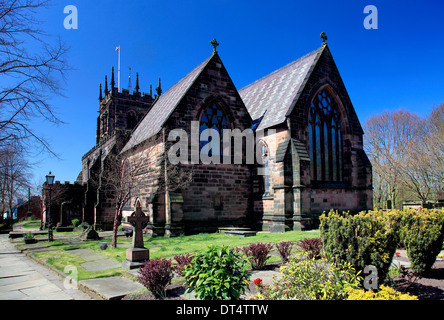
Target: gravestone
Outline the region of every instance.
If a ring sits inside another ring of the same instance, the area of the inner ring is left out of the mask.
[[[63,202],[60,207],[60,220],[57,224],[55,230],[58,232],[69,232],[73,231],[74,227],[69,225],[70,221],[71,211],[71,202],[67,201],[68,202]]]
[[[149,217],[144,214],[140,206],[137,205],[135,214],[131,215],[130,217],[126,217],[125,221],[133,225],[134,230],[133,235],[133,242],[132,247],[126,250],[126,259],[123,263],[123,267],[126,269],[130,269],[142,267],[144,265],[145,261],[149,260],[149,249],[144,247],[143,236],[143,225],[149,223]]]
[[[100,238],[100,237],[97,232],[93,229],[93,227],[85,222],[84,221],[82,228],[83,226],[83,231],[81,235],[78,237],[82,240],[99,240]]]

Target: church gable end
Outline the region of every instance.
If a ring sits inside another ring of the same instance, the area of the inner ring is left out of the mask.
[[[370,209],[372,205],[371,165],[363,149],[363,131],[328,46],[324,40],[321,47],[269,74],[238,91],[216,50],[217,41],[212,42],[214,49],[212,54],[162,94],[160,84],[155,97],[139,93],[137,88],[131,95],[127,90],[117,91],[112,74],[111,91],[105,80],[105,95],[100,91],[100,107],[97,125],[97,144],[82,158],[83,180],[86,184],[85,199],[85,216],[96,225],[112,222],[115,208],[111,205],[117,195],[105,190],[102,184],[104,167],[110,155],[118,155],[132,184],[131,199],[126,205],[126,210],[135,206],[137,201],[150,218],[147,228],[152,234],[163,235],[215,231],[221,227],[245,227],[274,232],[302,229],[316,224],[320,213],[331,209],[356,211]],[[247,161],[246,142],[251,136],[238,139],[232,132],[241,133],[250,128],[254,131],[254,163]],[[231,129],[231,147],[225,150],[223,129]],[[242,154],[234,152],[236,141],[242,140]],[[174,153],[177,157],[178,163],[170,160]],[[214,139],[219,133],[219,145]]]
[[[298,139],[306,148],[310,158],[300,162],[301,187],[297,199],[302,214],[309,215],[318,214],[331,209],[356,211],[369,209],[372,205],[371,176],[371,165],[363,160],[365,153],[363,146],[363,131],[342,79],[327,45],[323,45],[322,51],[314,65],[294,105],[289,111],[288,115],[290,120],[292,137]]]
[[[251,178],[249,165],[243,164],[206,164],[191,158],[191,139],[187,139],[189,150],[187,163],[175,164],[171,172],[192,172],[192,180],[179,187],[170,183],[178,177],[169,176],[169,191],[166,199],[164,187],[161,182],[157,198],[152,195],[152,187],[138,189],[132,196],[142,199],[142,203],[147,203],[151,200],[149,212],[153,215],[153,227],[156,233],[168,232],[177,233],[185,231],[189,233],[205,230],[213,231],[222,226],[231,225],[245,225],[250,211]],[[157,143],[163,151],[166,142],[167,153],[176,141],[167,141],[171,132],[186,132],[186,137],[191,138],[193,125],[202,131],[202,126],[214,125],[219,129],[238,129],[242,131],[251,127],[251,118],[218,54],[214,52],[210,57],[162,95],[133,133],[123,153],[131,158],[138,158],[137,153],[143,152],[150,144]],[[158,132],[165,140],[151,141],[149,135]],[[140,175],[139,179],[150,181],[150,173]],[[140,152],[133,149],[136,145],[140,146]],[[180,202],[172,201],[178,197],[182,200]],[[155,172],[163,174],[161,170],[155,170]],[[148,142],[145,147],[144,141]]]

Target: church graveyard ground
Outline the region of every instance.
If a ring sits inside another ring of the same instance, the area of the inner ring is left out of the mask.
[[[108,248],[103,250],[99,247],[104,243],[110,243],[111,237],[103,237],[99,240],[81,241],[74,238],[57,240],[57,232],[56,239],[52,244],[43,240],[31,245],[20,244],[25,253],[34,256],[41,261],[53,266],[62,274],[69,267],[74,267],[77,273],[78,283],[82,290],[92,293],[103,299],[120,299],[131,293],[129,299],[134,298],[138,299],[137,295],[147,291],[136,281],[137,269],[128,271],[121,266],[126,257],[126,250],[132,246],[133,239],[125,237],[123,233],[119,233],[117,249]],[[203,249],[212,244],[239,247],[258,242],[273,243],[284,241],[297,241],[304,238],[319,238],[319,231],[305,232],[297,232],[293,231],[281,234],[259,233],[255,236],[245,238],[226,235],[222,233],[200,234],[189,236],[181,236],[172,238],[160,237],[143,237],[144,246],[150,250],[150,259],[161,258],[173,259],[174,255],[198,251]],[[269,273],[265,271],[257,271],[252,273],[252,280],[258,278],[265,279]],[[282,261],[275,251],[267,264],[273,265]],[[396,263],[408,265],[408,261],[401,260],[407,254],[401,252],[401,259],[396,258]],[[182,283],[176,279],[172,284],[176,286]],[[276,274],[278,270],[269,270],[271,279],[271,274]],[[179,299],[193,299],[188,296],[180,296]],[[12,243],[19,243],[17,239],[12,239]],[[248,298],[249,294],[243,297]]]
[[[132,238],[125,237],[122,232],[118,239],[117,248],[113,249],[109,246],[104,250],[99,249],[102,243],[111,243],[111,236],[102,237],[100,240],[80,241],[73,239],[58,240],[55,232],[55,242],[40,241],[32,245],[24,245],[20,240],[13,240],[25,253],[33,255],[37,259],[52,266],[62,272],[69,266],[75,267],[79,281],[102,277],[123,276],[127,275],[134,279],[135,272],[123,268],[122,264],[126,259],[126,250],[132,247]],[[159,237],[144,238],[144,245],[150,252],[150,259],[161,258],[167,258],[171,259],[176,255],[194,252],[204,249],[210,244],[233,246],[242,246],[258,242],[264,242],[297,241],[304,238],[311,238],[320,236],[318,232],[300,232],[293,231],[280,234],[259,233],[253,237],[239,237],[227,235],[222,233],[202,234],[169,238]],[[270,261],[275,262],[279,261],[279,256],[273,256]]]

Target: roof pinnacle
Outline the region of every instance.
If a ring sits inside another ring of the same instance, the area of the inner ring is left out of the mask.
[[[218,48],[216,47],[220,45],[219,44],[216,40],[215,37],[210,43],[212,44],[213,48],[213,52],[217,52],[216,48]]]
[[[320,39],[321,38],[323,42],[322,44],[324,45],[328,44],[325,42],[327,41],[327,37],[325,33],[326,32],[322,32],[320,35]]]
[[[140,88],[139,84],[139,80],[138,71],[136,74],[136,79],[135,92],[138,93]]]

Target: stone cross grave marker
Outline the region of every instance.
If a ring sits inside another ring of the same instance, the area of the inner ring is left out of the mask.
[[[140,205],[137,205],[135,215],[126,218],[126,222],[130,223],[134,227],[133,238],[133,243],[132,247],[126,250],[126,258],[127,260],[123,262],[123,267],[127,269],[131,269],[136,268],[143,266],[144,262],[149,259],[149,249],[144,247],[143,234],[143,225],[149,223],[149,217],[144,214]]]
[[[133,239],[133,247],[138,248],[144,248],[143,233],[143,225],[146,225],[149,221],[149,217],[144,214],[141,207],[137,205],[135,214],[136,215],[127,217],[127,222],[129,222],[134,228]]]

